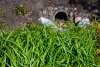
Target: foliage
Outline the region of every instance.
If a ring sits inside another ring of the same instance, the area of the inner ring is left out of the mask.
[[[6,30],[7,28],[7,23],[3,22],[0,22],[0,30],[3,29],[1,30]]]
[[[27,14],[27,8],[23,5],[22,4],[20,5],[17,7],[16,6],[15,12],[16,10],[16,14],[20,15],[24,15]]]
[[[0,10],[0,16],[4,16],[4,11],[1,7]]]
[[[53,29],[50,27],[46,27],[42,25],[28,24],[23,27],[19,28],[21,29],[14,30],[11,32],[0,32],[0,67],[7,67],[5,66],[14,67],[93,67],[98,65],[95,60],[95,51],[94,53],[96,43],[95,36],[95,28],[91,26],[86,28],[83,27],[83,28],[72,26],[74,25],[68,25],[65,31],[62,31],[58,32]]]

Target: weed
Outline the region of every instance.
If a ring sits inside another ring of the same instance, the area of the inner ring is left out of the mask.
[[[0,22],[0,31],[1,29],[5,30],[7,28],[7,24],[4,22]]]
[[[15,11],[17,15],[23,15],[27,14],[27,8],[23,5],[22,4],[20,5],[17,7],[16,7]]]
[[[4,16],[4,11],[1,7],[0,10],[0,16]]]

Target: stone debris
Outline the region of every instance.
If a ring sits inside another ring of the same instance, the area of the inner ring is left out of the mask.
[[[56,28],[56,25],[50,20],[48,18],[40,17],[39,20],[42,24],[47,26],[51,26],[55,28]]]
[[[80,21],[81,20],[83,19],[80,17],[76,17],[75,22],[76,23]]]
[[[77,17],[75,18],[75,22],[78,26],[82,26],[81,27],[90,25],[90,22],[89,18],[85,17]]]
[[[58,32],[62,31],[64,29],[62,27],[58,27],[55,23],[54,25],[54,22],[53,22],[47,18],[41,17],[40,16],[39,20],[43,25],[47,26],[51,26],[53,29],[54,27],[54,31],[55,30]],[[62,25],[61,23],[60,25]]]
[[[90,25],[90,21],[89,18],[85,17],[79,21],[79,26],[85,26]]]

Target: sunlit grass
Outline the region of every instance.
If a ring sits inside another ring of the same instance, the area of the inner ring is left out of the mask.
[[[94,66],[98,67],[99,64],[95,59],[96,54],[95,53],[97,43],[96,42],[96,30],[95,26],[92,25],[86,28],[82,27],[77,27],[72,24],[73,25],[69,24],[68,25],[65,29],[67,30],[58,32],[56,30],[50,27],[46,27],[42,25],[28,24],[18,29],[14,30],[10,32],[0,32],[0,67],[7,67],[5,66],[14,67],[94,67]]]

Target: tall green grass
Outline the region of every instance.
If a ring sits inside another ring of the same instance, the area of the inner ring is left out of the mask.
[[[10,32],[0,32],[0,67],[95,67],[93,66],[97,67],[98,65],[98,64],[95,60],[95,48],[96,42],[95,35],[95,28],[92,26],[85,28],[80,27],[76,27],[72,25],[70,25],[66,27],[66,31],[62,31],[58,32],[53,29],[50,27],[46,27],[42,25],[35,25],[29,24],[25,26],[20,28],[21,29],[14,30]]]

